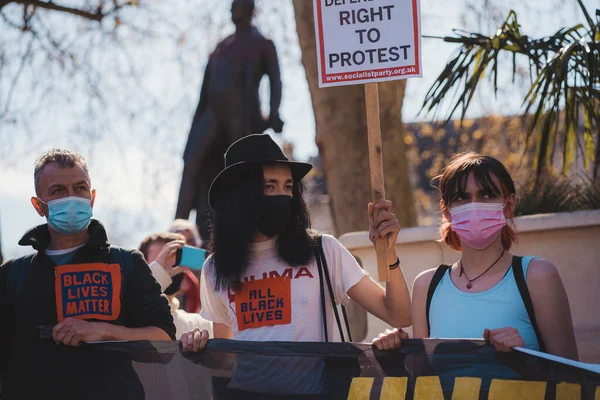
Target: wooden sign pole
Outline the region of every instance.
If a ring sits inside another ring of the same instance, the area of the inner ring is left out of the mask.
[[[385,199],[382,147],[380,121],[378,83],[365,83],[366,110],[367,114],[368,140],[371,184],[373,202],[377,203]],[[389,281],[389,270],[387,256],[387,242],[386,238],[378,238],[375,244],[377,257],[378,273],[378,281],[385,282]],[[377,211],[374,216],[377,217]]]

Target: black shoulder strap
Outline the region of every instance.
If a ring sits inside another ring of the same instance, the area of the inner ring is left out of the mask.
[[[323,249],[322,242],[322,237],[318,237],[318,247],[315,252],[316,260],[319,271],[319,276],[321,291],[321,302],[326,343],[328,342],[327,329],[326,311],[324,291],[324,285],[322,275],[324,275],[327,286],[340,335],[341,342],[345,342],[345,338],[338,310],[336,304],[333,289],[326,259]],[[352,341],[346,309],[342,304],[342,313],[344,318],[349,341]]]
[[[539,345],[540,351],[545,352],[546,350],[545,345],[542,338],[537,324],[534,310],[530,295],[523,271],[522,260],[523,257],[517,256],[513,256],[512,261],[512,268],[515,280],[528,315],[536,335]]]
[[[316,261],[318,268],[319,279],[320,289],[320,301],[321,305],[322,319],[324,331],[325,342],[328,342],[328,331],[326,310],[327,310],[325,298],[323,279],[323,269],[320,257],[318,250],[315,250],[315,255]],[[319,248],[321,245],[321,237],[318,238],[319,244]]]
[[[129,270],[133,268],[133,255],[131,251],[124,250],[118,247],[110,246],[109,249],[110,255],[109,262],[113,264],[118,264],[121,266],[121,270],[122,280],[125,281]]]
[[[452,266],[441,264],[437,269],[434,274],[430,283],[427,294],[426,305],[426,314],[428,330],[428,337],[430,333],[430,309],[431,303],[434,293],[436,289],[443,277],[446,272]]]
[[[109,249],[109,263],[114,264],[119,264],[121,272],[121,296],[125,293],[127,281],[127,277],[129,272],[133,267],[133,256],[132,251],[125,250],[118,247],[110,246]]]
[[[14,302],[17,297],[21,294],[24,282],[30,265],[33,258],[34,254],[33,254],[13,260],[10,264],[8,274],[7,290],[8,298]]]
[[[321,240],[321,244],[319,247],[319,252],[322,262],[327,285],[329,293],[337,323],[340,334],[341,341],[345,342],[342,328],[340,319],[335,300],[335,298],[331,281],[328,267]],[[351,337],[350,332],[349,324],[346,311],[345,306],[341,305],[342,311],[343,316],[345,320],[345,324],[348,335],[349,341],[352,341]]]

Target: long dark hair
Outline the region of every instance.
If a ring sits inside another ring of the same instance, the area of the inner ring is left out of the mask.
[[[258,165],[251,165],[239,173],[235,183],[229,185],[218,193],[215,197],[210,248],[213,253],[213,258],[215,285],[217,291],[235,287],[239,285],[243,274],[247,269],[250,255],[249,246],[256,231],[262,208],[262,200],[264,196],[264,180],[262,166]],[[291,216],[287,230],[278,237],[277,248],[279,257],[289,265],[295,267],[306,265],[313,259],[313,252],[317,242],[316,237],[311,228],[310,218],[306,204],[303,198],[304,186],[300,181],[294,181]]]

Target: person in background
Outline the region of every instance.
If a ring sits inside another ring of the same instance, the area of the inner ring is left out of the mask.
[[[76,352],[64,347],[76,347],[86,342],[117,340],[170,340],[175,338],[175,328],[168,304],[141,253],[136,250],[127,250],[110,245],[105,229],[99,221],[91,219],[96,198],[86,162],[80,154],[67,150],[53,149],[41,155],[34,169],[35,196],[30,199],[33,209],[48,222],[28,230],[19,242],[20,246],[32,246],[36,252],[21,258],[7,261],[0,269],[0,373],[5,376],[1,395],[11,399],[45,398],[52,393],[57,398],[85,398],[83,392],[93,387],[99,397],[111,398],[117,392],[133,395],[141,390],[131,367],[131,361],[114,354],[107,356],[102,365],[88,365],[82,369],[80,363],[85,362],[85,352]]]
[[[194,223],[188,220],[182,219],[176,219],[171,225],[168,231],[174,233],[182,234],[185,238],[185,244],[192,247],[203,248],[203,244],[197,227]]]
[[[171,312],[176,329],[176,339],[179,339],[183,333],[196,328],[206,330],[212,337],[212,322],[206,320],[196,313],[190,313],[180,309],[180,303],[176,296],[180,292],[185,272],[188,271],[186,267],[179,266],[175,266],[177,250],[181,249],[185,242],[185,236],[175,233],[160,233],[148,236],[142,242],[139,249],[149,263],[152,273],[161,286],[161,290],[167,295],[171,308]]]
[[[201,275],[200,271],[185,270],[180,292],[178,296],[181,308],[190,313],[197,313],[201,310],[200,281]],[[182,234],[185,238],[185,244],[189,246],[206,249],[201,239],[197,226],[189,220],[181,219],[176,219],[169,228],[169,232]]]
[[[462,253],[460,260],[452,266],[443,266],[423,272],[414,280],[412,296],[412,311],[414,338],[485,338],[499,351],[508,352],[514,347],[525,347],[576,360],[578,356],[568,298],[557,269],[551,262],[534,256],[515,257],[509,250],[518,238],[513,219],[516,200],[515,184],[505,166],[494,158],[470,152],[458,154],[452,158],[449,164],[435,180],[439,182],[440,206],[443,217],[441,229],[442,240],[452,248]],[[376,338],[373,345],[381,349],[399,348],[398,333],[389,331]],[[519,284],[524,289],[525,297],[520,291]]]

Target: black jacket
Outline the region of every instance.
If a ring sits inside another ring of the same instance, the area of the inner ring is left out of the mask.
[[[38,326],[53,326],[58,323],[55,285],[57,265],[44,253],[50,242],[47,224],[36,227],[27,232],[18,243],[23,246],[31,246],[38,251],[34,254],[17,301],[7,295],[8,276],[11,260],[0,267],[0,370],[8,364],[1,398],[36,398],[40,394],[45,395],[38,398],[75,398],[83,396],[77,387],[83,389],[95,386],[95,390],[116,384],[119,392],[134,397],[139,397],[134,393],[125,389],[135,377],[130,361],[120,355],[106,358],[99,364],[90,362],[89,350],[55,345],[52,341],[39,339]],[[140,251],[124,250],[132,253],[133,265],[129,266],[125,279],[121,280],[120,311],[116,319],[105,321],[114,324],[133,328],[157,326],[175,340],[175,330],[167,298],[163,295]],[[92,220],[88,229],[90,237],[87,243],[76,252],[70,264],[109,263],[109,244],[106,233],[100,222]],[[120,378],[128,380],[126,385],[120,385],[113,373],[108,383],[105,374],[107,369],[118,373]],[[100,379],[104,382],[100,386],[91,381]],[[81,398],[92,398],[87,393]]]

